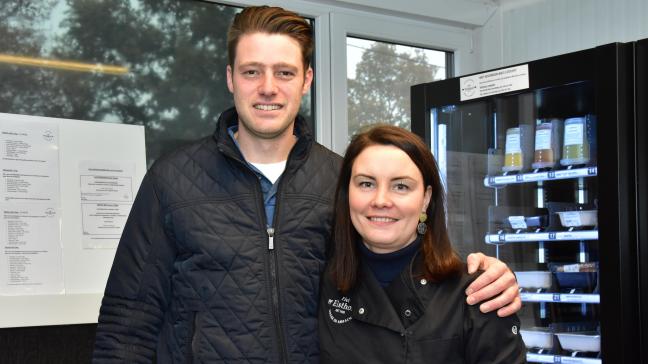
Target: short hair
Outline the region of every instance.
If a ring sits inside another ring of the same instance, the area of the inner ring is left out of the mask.
[[[360,153],[368,147],[375,145],[389,145],[397,147],[408,155],[421,172],[425,188],[431,185],[432,195],[426,211],[428,218],[426,222],[427,230],[422,239],[421,249],[424,260],[423,277],[433,282],[442,280],[459,273],[461,268],[461,261],[451,245],[446,225],[445,204],[445,193],[437,164],[429,149],[418,136],[404,129],[388,125],[376,125],[354,136],[345,153],[335,194],[333,226],[329,268],[329,274],[339,290],[344,293],[353,288],[359,275],[360,262],[360,253],[357,245],[361,238],[351,222],[349,206],[349,187],[354,162]]]
[[[305,71],[310,66],[313,52],[313,43],[312,28],[309,22],[298,14],[279,7],[259,6],[245,7],[240,13],[236,14],[227,34],[228,59],[229,65],[233,68],[235,60],[237,46],[241,37],[247,34],[258,33],[277,34],[286,35],[297,41],[301,48],[302,58]]]

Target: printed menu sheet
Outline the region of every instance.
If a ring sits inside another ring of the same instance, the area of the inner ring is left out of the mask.
[[[0,123],[0,153],[2,161],[2,177],[0,195],[0,203],[13,203],[30,202],[49,203],[53,205],[60,205],[58,143],[58,124],[51,122],[27,122],[1,118]]]
[[[62,250],[60,242],[59,213],[55,207],[39,204],[9,205],[3,204],[0,211],[0,229],[2,233],[2,250],[0,280],[0,295],[55,294],[64,294],[64,281],[62,261]]]
[[[64,284],[60,222],[59,153],[59,145],[58,124],[36,117],[29,121],[19,120],[10,115],[3,115],[0,119],[0,152],[2,177],[0,183],[0,296],[23,295],[64,294]]]
[[[118,243],[133,202],[135,164],[130,162],[86,161],[81,161],[79,165],[80,176],[80,194],[82,217],[83,239],[83,247],[91,249],[98,248],[115,248]]]

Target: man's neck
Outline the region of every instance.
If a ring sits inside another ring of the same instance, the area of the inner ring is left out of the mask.
[[[284,133],[276,138],[268,139],[260,138],[249,133],[243,128],[241,128],[234,134],[245,160],[251,163],[275,163],[287,160],[290,151],[297,141],[297,137],[290,132]]]

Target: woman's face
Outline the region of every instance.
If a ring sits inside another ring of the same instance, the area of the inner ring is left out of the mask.
[[[353,164],[349,188],[349,200],[351,221],[367,247],[375,253],[389,253],[400,249],[406,246],[416,238],[416,227],[419,221],[420,213],[426,210],[432,193],[431,187],[424,186],[422,174],[418,168],[405,152],[395,146],[385,145],[372,145],[363,150],[357,157]]]

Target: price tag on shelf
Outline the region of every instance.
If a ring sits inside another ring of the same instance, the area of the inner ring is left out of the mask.
[[[533,182],[547,180],[548,176],[547,172],[540,172],[538,173],[528,173],[523,175],[523,181],[528,182]]]
[[[509,215],[508,220],[510,224],[513,229],[526,229],[527,227],[524,216],[510,216]]]

